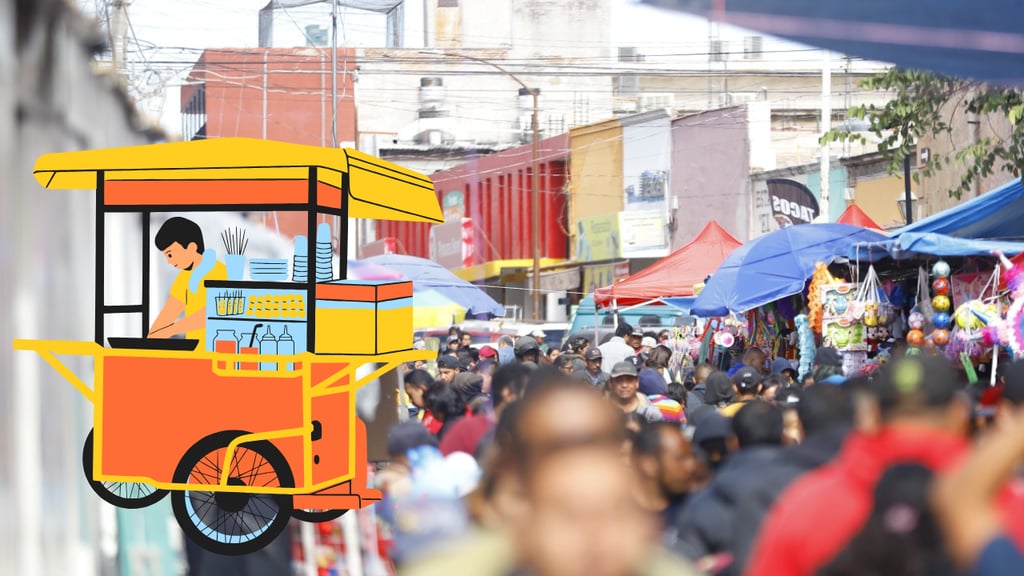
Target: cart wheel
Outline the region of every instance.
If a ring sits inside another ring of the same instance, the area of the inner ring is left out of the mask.
[[[302,509],[294,509],[291,515],[296,519],[304,522],[315,523],[319,523],[331,521],[340,517],[350,510],[345,509],[343,510],[324,510]]]
[[[172,505],[176,519],[187,536],[200,546],[212,552],[225,555],[237,555],[253,553],[275,540],[286,527],[292,513],[292,499],[290,495],[279,495],[215,492],[195,490],[172,493]],[[293,476],[287,461],[277,448],[267,440],[241,444],[234,453],[229,486],[294,487]],[[183,457],[174,475],[174,482],[202,485],[216,485],[219,480],[227,446],[231,441],[248,432],[226,431],[211,435],[197,442]]]
[[[167,491],[158,489],[145,483],[95,481],[92,477],[93,473],[94,433],[90,431],[84,444],[82,460],[84,472],[87,480],[94,492],[103,500],[117,507],[128,509],[137,509],[147,507],[159,501],[167,495]]]

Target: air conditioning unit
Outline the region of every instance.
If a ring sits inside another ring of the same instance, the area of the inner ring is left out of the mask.
[[[725,62],[728,58],[728,42],[721,40],[712,40],[709,52],[711,61],[716,62]]]
[[[639,76],[634,74],[630,74],[628,75],[621,75],[616,77],[615,90],[616,94],[625,94],[629,95],[636,94],[639,90]]]
[[[763,36],[748,36],[744,38],[744,59],[751,60],[758,60],[762,58]]]
[[[662,109],[670,109],[674,107],[674,94],[670,93],[646,93],[640,95],[639,102],[639,112]]]

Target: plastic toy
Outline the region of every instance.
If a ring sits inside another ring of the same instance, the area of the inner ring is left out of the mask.
[[[912,329],[907,333],[906,337],[907,343],[911,346],[918,347],[922,346],[925,342],[925,336],[922,330],[918,329]]]

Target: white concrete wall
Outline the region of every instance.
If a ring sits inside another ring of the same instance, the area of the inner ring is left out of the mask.
[[[87,576],[100,573],[104,548],[113,534],[102,529],[101,509],[109,522],[112,508],[101,507],[84,480],[81,464],[82,443],[91,424],[91,406],[35,354],[11,350],[13,338],[93,340],[93,193],[89,191],[44,191],[33,178],[32,167],[42,153],[143,143],[144,139],[131,127],[126,107],[108,83],[92,75],[90,59],[59,2],[40,2],[30,29],[30,40],[19,55],[14,48],[15,1],[0,1],[0,177],[5,179],[0,199],[0,285],[0,415],[0,533],[0,573],[30,576],[73,574]],[[126,246],[139,246],[138,229],[112,222],[107,233],[125,242],[125,246],[112,246],[107,259],[128,262]],[[92,360],[73,357],[67,364],[90,381]],[[139,269],[128,266],[109,276],[138,277]],[[45,22],[47,14],[57,15],[56,25],[48,32]],[[139,324],[138,315],[124,320]],[[20,123],[14,111],[21,106]]]

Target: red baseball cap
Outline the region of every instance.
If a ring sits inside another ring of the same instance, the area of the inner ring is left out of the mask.
[[[479,356],[482,358],[488,358],[495,357],[497,354],[496,350],[492,347],[488,345],[483,345],[479,350]]]

